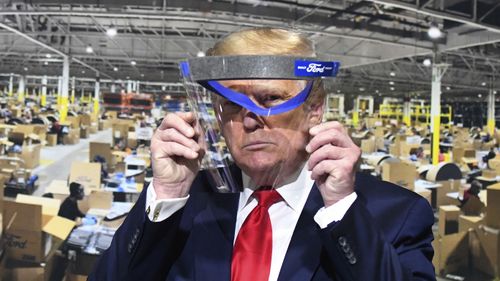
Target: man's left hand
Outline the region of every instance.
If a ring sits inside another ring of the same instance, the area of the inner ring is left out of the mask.
[[[328,207],[354,192],[355,171],[357,163],[361,155],[361,151],[359,147],[355,145],[342,124],[335,121],[322,123],[311,128],[309,132],[312,138],[306,147],[306,151],[311,154],[308,163],[308,169],[312,172],[311,176],[316,182],[324,201],[325,207]]]

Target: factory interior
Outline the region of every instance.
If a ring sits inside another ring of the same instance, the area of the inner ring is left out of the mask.
[[[247,28],[270,27],[289,29],[302,33],[313,43],[317,57],[322,60],[341,62],[337,78],[324,81],[326,92],[324,121],[339,120],[362,151],[358,170],[403,187],[425,198],[434,211],[433,265],[438,280],[492,281],[500,278],[500,104],[495,105],[500,87],[500,0],[125,0],[28,0],[6,0],[0,2],[0,182],[2,188],[0,204],[0,281],[86,280],[100,256],[110,245],[114,235],[141,194],[152,181],[151,139],[167,113],[191,112],[193,104],[180,75],[179,63],[188,59],[205,57],[208,49],[230,33]],[[71,183],[79,183],[85,193],[77,203],[82,216],[72,220],[61,216],[60,206],[71,193]],[[231,158],[223,137],[219,136],[216,148],[205,156],[217,162],[220,156]]]

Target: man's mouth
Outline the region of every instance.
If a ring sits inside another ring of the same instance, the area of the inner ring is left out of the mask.
[[[256,141],[254,142],[250,142],[244,145],[243,146],[242,148],[246,150],[254,151],[255,150],[260,150],[265,148],[273,144],[274,143],[262,141]]]

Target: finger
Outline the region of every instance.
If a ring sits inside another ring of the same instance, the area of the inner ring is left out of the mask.
[[[306,152],[310,153],[316,150],[320,147],[326,144],[331,144],[342,147],[347,148],[351,147],[354,145],[351,139],[348,135],[343,132],[341,132],[337,129],[332,129],[325,131],[323,131],[312,138],[309,143],[306,147]]]
[[[170,158],[177,156],[179,157],[183,157],[187,159],[195,159],[198,157],[198,153],[187,147],[175,142],[165,142],[159,147],[160,153],[154,153],[153,156],[155,159]]]
[[[339,130],[341,132],[345,132],[345,128],[344,127],[340,122],[336,121],[331,121],[329,122],[321,123],[313,127],[309,130],[309,132],[313,137],[321,132],[333,129]]]
[[[164,130],[169,128],[173,128],[179,131],[179,132],[187,137],[191,138],[196,134],[193,127],[195,118],[193,113],[187,112],[188,113],[183,113],[169,114],[165,117],[160,126],[158,130]]]
[[[188,138],[175,129],[174,128],[170,128],[162,131],[159,131],[158,134],[159,138],[164,142],[175,142],[187,147],[188,147],[194,151],[196,151],[200,150],[200,147],[196,141],[191,138]]]
[[[336,168],[337,170],[340,166],[340,160],[325,160],[320,162],[312,169],[311,173],[311,177],[314,181],[315,180],[319,179],[325,175],[329,175],[333,173]]]
[[[311,170],[320,162],[324,160],[338,160],[346,158],[346,154],[347,154],[349,150],[344,148],[337,147],[332,145],[326,145],[321,147],[310,155],[308,162],[308,166],[309,170]]]

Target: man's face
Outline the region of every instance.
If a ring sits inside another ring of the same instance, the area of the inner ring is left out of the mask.
[[[220,121],[222,131],[229,149],[237,165],[259,185],[274,185],[276,178],[282,176],[286,178],[297,170],[307,158],[305,147],[309,140],[308,129],[321,121],[322,108],[310,110],[310,106],[304,104],[291,111],[267,117],[259,116],[221,97],[216,97],[215,106],[217,117]],[[232,80],[219,82],[224,86],[246,95],[258,105],[264,108],[278,105],[294,96],[302,90],[305,85],[304,81],[282,80]]]

